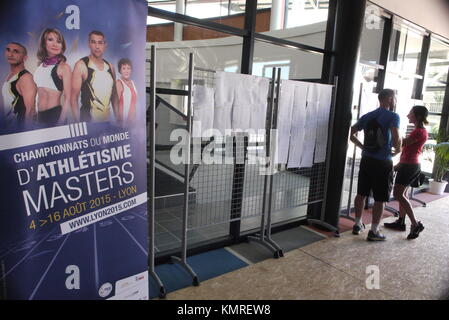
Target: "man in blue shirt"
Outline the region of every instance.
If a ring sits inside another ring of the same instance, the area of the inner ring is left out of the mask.
[[[401,152],[401,140],[399,134],[400,119],[398,114],[389,110],[395,110],[396,102],[395,92],[390,89],[382,89],[378,95],[379,104],[379,108],[362,116],[356,124],[351,127],[350,139],[355,145],[363,150],[359,173],[357,195],[355,199],[355,211],[356,217],[352,232],[357,235],[361,233],[365,227],[361,220],[364,205],[366,197],[370,195],[371,190],[375,201],[372,212],[372,222],[371,229],[368,234],[367,240],[372,241],[382,241],[387,239],[379,230],[379,224],[383,211],[385,202],[389,202],[393,180],[393,168],[392,157]],[[357,137],[357,132],[364,129],[364,142],[363,145]]]

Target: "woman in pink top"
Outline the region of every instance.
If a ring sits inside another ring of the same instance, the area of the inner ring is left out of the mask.
[[[136,117],[136,113],[137,91],[133,81],[131,80],[132,68],[132,64],[130,60],[122,57],[118,63],[118,69],[121,76],[116,82],[117,93],[119,98],[119,104],[118,121],[127,124],[125,125],[130,125],[134,122]]]
[[[428,138],[428,134],[424,126],[427,122],[428,109],[423,106],[414,106],[410,111],[408,115],[409,123],[414,124],[415,128],[402,142],[403,146],[399,164],[395,168],[397,172],[394,188],[394,196],[399,203],[400,209],[400,216],[397,221],[390,223],[384,223],[385,227],[402,231],[406,231],[405,220],[405,215],[409,216],[411,223],[411,231],[406,239],[414,239],[418,237],[420,232],[424,230],[424,227],[420,221],[417,222],[414,215],[413,209],[407,196],[408,189],[411,183],[419,177],[421,171],[420,168],[419,156],[422,152],[423,147]]]

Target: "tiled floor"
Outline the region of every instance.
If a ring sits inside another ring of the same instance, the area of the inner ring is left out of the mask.
[[[426,208],[421,207],[415,208],[415,212],[426,228],[419,238],[411,241],[405,239],[408,232],[399,232],[383,229],[388,238],[387,242],[375,243],[366,241],[366,232],[359,236],[355,236],[348,232],[343,233],[340,238],[332,237],[286,253],[284,258],[266,260],[203,282],[199,287],[189,287],[169,294],[166,299],[192,299],[196,300],[225,299],[243,300],[248,299],[409,299],[449,299],[449,196],[429,203]],[[368,289],[366,284],[371,266],[379,269],[379,289]],[[382,221],[393,221],[393,216]]]

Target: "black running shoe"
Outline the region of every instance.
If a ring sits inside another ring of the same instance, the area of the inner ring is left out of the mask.
[[[354,224],[352,232],[352,234],[357,235],[358,235],[365,230],[365,226],[362,222],[361,224]]]
[[[420,221],[419,221],[416,226],[412,226],[409,235],[408,234],[407,239],[414,239],[418,238],[420,231],[421,233],[424,229],[424,227]]]
[[[393,229],[399,231],[406,231],[406,226],[404,221],[400,219],[397,219],[396,221],[389,223],[384,223],[384,225],[386,228]]]
[[[386,240],[386,236],[384,235],[379,231],[376,232],[376,233],[371,230],[370,230],[368,234],[367,239],[369,241],[384,241]]]

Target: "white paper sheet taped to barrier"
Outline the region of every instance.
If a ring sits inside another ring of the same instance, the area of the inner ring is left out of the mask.
[[[269,89],[269,79],[262,77],[224,72],[216,72],[215,89],[214,128],[225,134],[225,130],[246,130],[250,129],[254,130],[265,129],[268,93]]]
[[[215,90],[214,121],[214,128],[220,131],[224,136],[225,130],[232,129],[232,107],[234,100],[234,87],[229,85],[229,79],[230,75],[225,72],[217,72],[215,80]]]
[[[298,168],[301,164],[301,159],[304,153],[304,147],[306,135],[307,105],[307,97],[309,88],[311,84],[304,82],[299,82],[295,87],[294,102],[292,112],[292,116],[291,133],[289,149],[288,163],[287,168]]]
[[[286,164],[288,159],[290,141],[290,137],[292,124],[292,117],[293,107],[295,95],[295,81],[286,80],[282,80],[281,85],[279,101],[278,107],[277,126],[277,141],[275,159],[275,163],[280,164]]]
[[[310,84],[307,93],[307,102],[306,115],[305,132],[304,139],[303,152],[301,158],[300,168],[307,167],[312,167],[316,142],[317,122],[317,110],[319,102],[319,92],[318,88],[316,84]]]
[[[328,139],[329,117],[331,108],[332,96],[332,90],[333,86],[331,85],[317,84],[316,87],[318,90],[317,120],[316,146],[315,149],[314,163],[320,163],[325,161],[326,157],[327,145]]]

